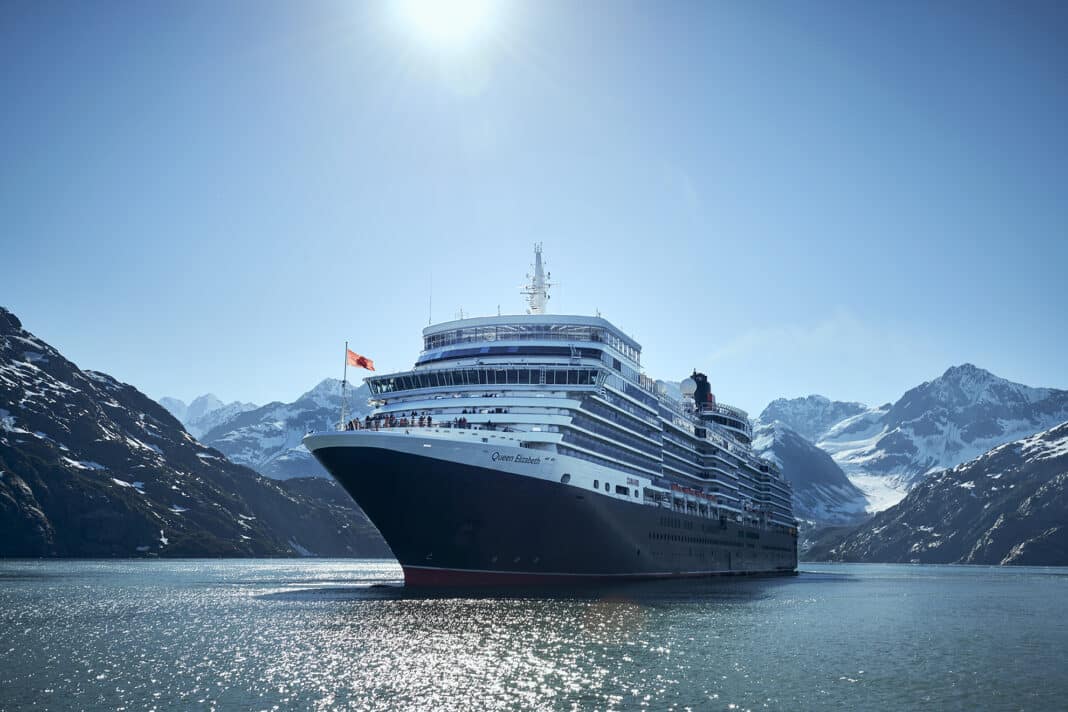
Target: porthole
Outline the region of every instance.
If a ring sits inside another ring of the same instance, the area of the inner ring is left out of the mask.
[[[604,486],[604,490],[607,492],[611,491],[610,490],[610,483],[608,482],[606,482]]]
[[[599,489],[599,480],[594,480],[593,483],[593,488],[595,489]]]
[[[561,483],[566,484],[570,482],[571,476],[569,473],[564,473],[561,478]]]

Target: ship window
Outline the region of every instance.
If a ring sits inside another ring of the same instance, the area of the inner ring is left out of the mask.
[[[561,483],[566,484],[570,482],[571,477],[569,473],[564,473],[561,478]]]
[[[594,488],[597,489],[600,487],[599,480],[594,480],[593,485]]]
[[[606,482],[604,486],[605,491],[608,492],[610,491],[610,483],[608,482]]]
[[[629,496],[629,489],[624,486],[617,485],[615,488],[616,493],[622,495]]]

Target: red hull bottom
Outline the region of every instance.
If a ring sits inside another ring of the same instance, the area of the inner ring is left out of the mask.
[[[646,573],[603,575],[581,575],[553,573],[503,572],[465,570],[403,566],[405,585],[415,587],[475,587],[522,586],[587,585],[629,581],[704,578],[726,576],[766,576],[797,575],[794,570],[749,572],[741,571],[708,571],[669,573]]]

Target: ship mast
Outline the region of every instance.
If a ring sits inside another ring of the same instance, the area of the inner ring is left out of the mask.
[[[536,243],[534,247],[535,253],[534,273],[532,278],[528,273],[527,277],[530,281],[521,291],[527,298],[529,306],[527,310],[528,314],[546,314],[546,304],[549,299],[548,289],[552,286],[549,280],[551,273],[544,272],[542,258],[542,248],[541,243]]]

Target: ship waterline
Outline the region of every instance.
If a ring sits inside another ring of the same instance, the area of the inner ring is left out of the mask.
[[[545,314],[546,284],[537,250],[529,314],[465,319],[424,328],[424,349],[411,371],[367,377],[373,409],[365,418],[344,422],[337,432],[310,433],[304,441],[309,450],[344,487],[377,526],[402,566],[408,585],[474,585],[749,574],[787,574],[797,571],[797,533],[789,485],[773,463],[759,458],[750,450],[751,427],[744,411],[716,402],[706,377],[696,372],[683,382],[681,400],[640,371],[641,346],[602,317]]]

